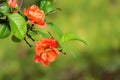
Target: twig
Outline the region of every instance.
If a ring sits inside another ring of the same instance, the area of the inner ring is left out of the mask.
[[[45,15],[46,16],[51,15],[49,14],[53,14],[57,12],[58,11],[54,10],[50,12]]]
[[[29,47],[33,47],[32,46],[26,39],[25,37],[24,40],[26,42]]]
[[[27,32],[27,36],[33,41],[35,41],[31,36],[31,34],[30,36]]]
[[[31,28],[27,30],[26,35],[33,41],[35,41],[29,33],[30,32],[28,31],[33,29]]]
[[[63,49],[59,49],[59,51],[65,55],[66,55],[66,52],[63,52]]]
[[[54,38],[50,32],[48,31],[47,31],[50,36],[51,39],[55,39]]]

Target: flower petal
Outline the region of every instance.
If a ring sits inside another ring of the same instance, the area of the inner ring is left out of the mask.
[[[8,3],[11,8],[13,8],[18,7],[17,0],[8,0]]]
[[[50,62],[46,60],[46,61],[43,60],[41,61],[44,66],[48,66],[50,63]]]
[[[41,57],[39,56],[35,56],[34,62],[35,60],[36,63],[40,63],[41,61]]]
[[[40,28],[44,28],[46,25],[45,21],[44,23],[38,23],[38,25]]]

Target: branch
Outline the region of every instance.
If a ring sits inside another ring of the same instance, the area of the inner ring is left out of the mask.
[[[25,37],[24,40],[26,42],[29,47],[33,47],[32,46],[26,39]]]
[[[50,36],[50,39],[54,39],[53,35],[48,31],[47,31]]]
[[[27,32],[27,36],[33,41],[35,41],[31,36],[31,34],[30,36]]]

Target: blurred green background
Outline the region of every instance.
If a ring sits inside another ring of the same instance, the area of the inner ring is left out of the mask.
[[[55,23],[62,29],[64,33],[69,33],[73,32],[77,34],[82,38],[88,43],[88,46],[84,45],[84,44],[77,41],[66,43],[69,47],[70,51],[74,51],[66,54],[66,55],[62,54],[58,57],[56,61],[52,63],[47,67],[43,66],[41,63],[37,65],[34,61],[34,57],[35,55],[34,46],[33,48],[29,48],[24,41],[19,43],[15,43],[11,41],[10,37],[5,39],[0,39],[0,80],[120,80],[120,0],[57,0],[55,4],[57,5],[55,6],[62,9],[62,11],[57,11],[57,13],[46,17],[46,19]],[[27,5],[28,2],[31,3],[35,0],[25,0],[24,4]]]

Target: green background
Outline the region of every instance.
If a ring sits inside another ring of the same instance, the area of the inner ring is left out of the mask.
[[[0,39],[0,80],[120,80],[120,0],[56,0],[56,4],[55,2],[56,7],[60,8],[63,10],[56,13],[46,17],[47,20],[50,21],[54,22],[56,24],[62,29],[64,33],[69,33],[73,32],[77,34],[88,43],[88,45],[84,45],[84,44],[77,41],[71,41],[65,44],[69,46],[69,48],[70,52],[65,55],[64,54],[60,54],[56,61],[52,63],[47,67],[43,66],[40,62],[40,64],[35,63],[34,60],[35,52],[34,47],[30,48],[28,47],[24,41],[17,43],[12,42],[10,37],[9,37],[5,39]],[[32,4],[33,0],[25,0],[24,5],[25,6]],[[55,32],[51,30],[54,34],[55,34]],[[48,26],[45,28],[49,28]]]

